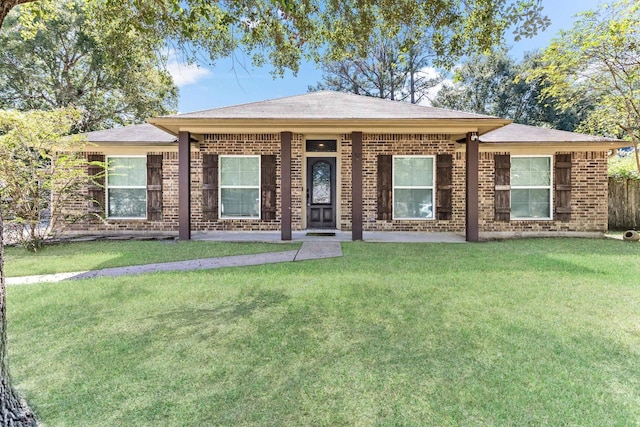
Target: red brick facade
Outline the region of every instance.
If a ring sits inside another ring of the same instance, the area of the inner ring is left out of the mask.
[[[465,166],[464,145],[453,141],[449,135],[435,134],[363,134],[362,152],[363,170],[363,231],[432,231],[465,233]],[[280,133],[259,134],[207,134],[191,153],[191,207],[192,231],[218,230],[280,230],[281,214],[281,191],[279,178],[281,172]],[[484,152],[481,143],[479,166],[479,228],[481,236],[495,233],[556,232],[604,232],[607,228],[607,156],[605,152],[572,152],[571,220],[567,222],[552,220],[498,222],[494,220],[494,156],[498,153]],[[452,215],[450,220],[377,220],[377,155],[424,155],[435,156],[440,154],[451,154],[453,161]],[[264,220],[219,219],[204,222],[202,211],[202,154],[233,155],[273,155],[276,159],[277,182],[276,195],[277,214],[275,219]],[[124,220],[87,221],[73,225],[75,231],[178,231],[178,152],[172,151],[150,151],[142,154],[163,154],[162,206],[162,221]],[[352,147],[350,133],[337,136],[337,151],[326,155],[337,157],[337,228],[344,231],[351,230],[352,194]],[[294,132],[291,145],[291,204],[292,230],[303,230],[306,224],[305,213],[306,170],[305,136]],[[511,153],[507,149],[502,154]],[[312,156],[322,156],[321,152]]]
[[[485,233],[485,237],[498,236],[502,233],[577,232],[586,233],[607,231],[608,225],[608,207],[607,152],[572,152],[571,185],[571,221],[563,222],[554,219],[548,220],[512,220],[508,222],[494,221],[494,155],[499,154],[510,154],[509,152],[491,153],[480,153],[479,178],[479,184],[480,216],[479,221],[480,231]],[[554,154],[570,153],[565,150]]]

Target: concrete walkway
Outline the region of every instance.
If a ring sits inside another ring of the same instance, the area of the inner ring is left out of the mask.
[[[302,244],[299,250],[232,256],[161,263],[133,266],[109,268],[98,270],[31,276],[16,277],[6,278],[6,284],[11,285],[40,283],[47,282],[57,282],[65,280],[75,280],[100,277],[112,277],[159,272],[200,270],[230,267],[248,266],[329,258],[342,256],[340,242],[336,241],[319,242],[315,241],[307,241]]]

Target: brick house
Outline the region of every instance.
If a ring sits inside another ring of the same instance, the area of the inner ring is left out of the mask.
[[[617,140],[513,124],[506,119],[333,92],[316,92],[298,96],[150,119],[148,124],[88,133],[87,138],[94,144],[87,155],[90,159],[107,161],[110,166],[104,185],[86,190],[95,201],[87,208],[104,216],[105,222],[88,221],[74,225],[75,230],[98,231],[178,231],[180,239],[189,239],[192,231],[238,230],[279,230],[283,240],[291,239],[292,230],[329,229],[351,231],[353,240],[360,240],[364,231],[434,231],[463,233],[470,242],[486,238],[533,235],[598,235],[607,230],[607,152],[624,144]]]

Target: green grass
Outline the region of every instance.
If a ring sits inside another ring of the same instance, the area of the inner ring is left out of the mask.
[[[68,243],[46,246],[34,254],[21,247],[9,247],[5,249],[5,274],[9,277],[58,273],[155,263],[258,253],[283,251],[297,249],[300,243],[285,244],[261,243],[239,243],[196,241],[104,241],[100,242]]]
[[[345,243],[342,258],[253,267],[8,287],[10,361],[14,382],[47,426],[206,426],[210,425],[253,426],[594,425],[640,425],[640,245],[613,240],[548,239],[468,244],[389,244]]]

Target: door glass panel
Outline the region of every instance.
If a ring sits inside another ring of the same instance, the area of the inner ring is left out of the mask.
[[[311,204],[331,204],[331,164],[321,161],[312,165],[312,197]]]

